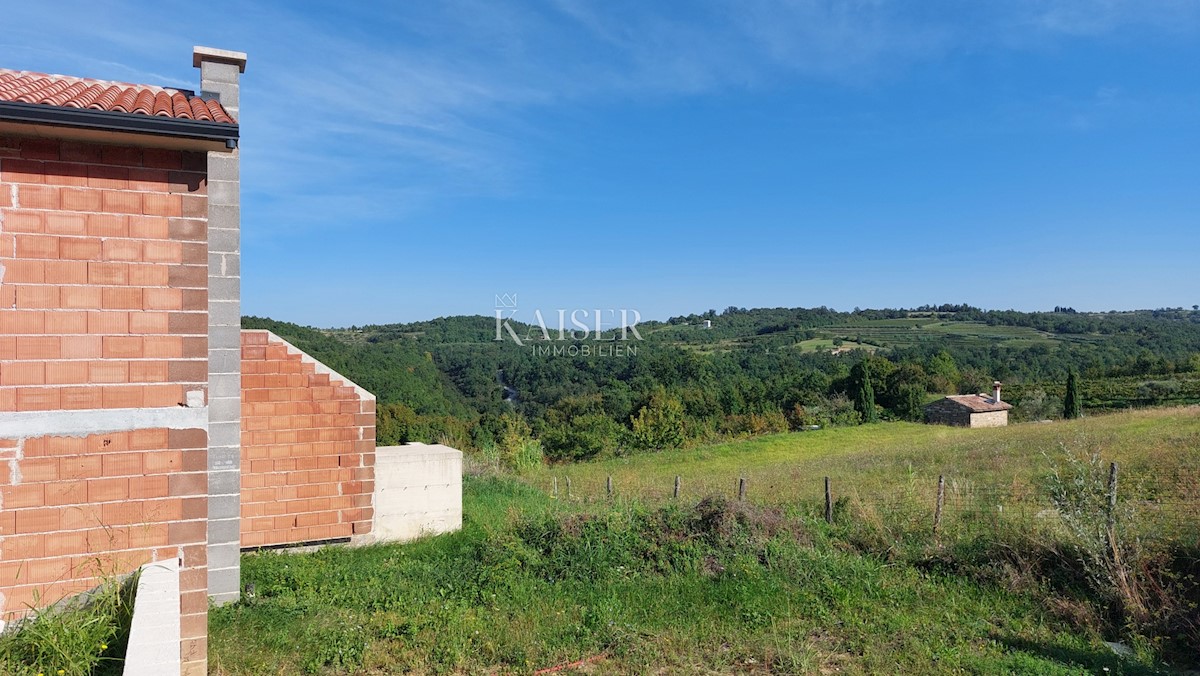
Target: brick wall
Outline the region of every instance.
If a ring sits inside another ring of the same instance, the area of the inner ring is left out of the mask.
[[[373,514],[375,443],[375,398],[270,332],[248,330],[242,332],[242,504],[241,543],[243,547],[269,546],[363,536],[370,532]]]
[[[204,154],[0,137],[0,363],[0,410],[16,411],[177,406],[185,402],[185,390],[207,388],[207,259]]]
[[[0,137],[0,595],[0,613],[11,619],[36,599],[42,605],[94,584],[96,573],[124,573],[151,559],[182,558],[183,657],[198,670],[206,653],[207,412],[202,408],[187,408],[187,391],[206,391],[208,378],[206,154],[28,138]]]

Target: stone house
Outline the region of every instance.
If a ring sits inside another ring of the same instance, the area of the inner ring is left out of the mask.
[[[1012,405],[1001,400],[1001,382],[995,381],[992,396],[981,394],[947,396],[925,406],[925,418],[927,423],[976,428],[1006,426],[1008,421],[1008,411],[1012,409]]]

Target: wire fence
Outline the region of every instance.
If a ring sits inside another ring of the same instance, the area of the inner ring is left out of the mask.
[[[1043,482],[1016,479],[1003,483],[958,476],[902,477],[886,486],[856,484],[853,478],[778,474],[763,476],[688,476],[660,477],[572,475],[566,472],[539,478],[536,485],[558,500],[585,503],[634,499],[650,504],[679,500],[693,502],[713,495],[838,519],[872,519],[884,524],[904,524],[907,528],[964,532],[1011,527],[1045,530],[1059,527],[1063,519]],[[1114,513],[1119,514],[1123,530],[1140,538],[1200,544],[1200,462],[1193,466],[1139,466],[1116,474]]]

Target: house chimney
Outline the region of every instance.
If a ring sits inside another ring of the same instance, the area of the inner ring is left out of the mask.
[[[241,454],[240,427],[241,381],[240,348],[240,151],[232,144],[225,151],[207,151],[208,315],[208,397],[209,419],[208,442],[208,594],[213,603],[220,604],[238,600],[240,593],[240,474]],[[193,65],[201,70],[201,95],[207,99],[216,98],[235,121],[239,121],[239,77],[245,71],[246,53],[195,46],[193,53]]]
[[[997,380],[993,384],[993,402],[997,404],[1001,403],[1001,382]]]
[[[247,57],[246,53],[199,46],[193,48],[193,66],[201,69],[201,95],[205,98],[216,97],[234,120],[239,120],[239,75],[245,72]]]

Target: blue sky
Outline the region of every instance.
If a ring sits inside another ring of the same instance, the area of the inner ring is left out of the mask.
[[[319,326],[410,321],[455,314],[492,314],[496,294],[516,293],[520,309],[632,308],[648,319],[735,306],[895,307],[948,302],[1031,310],[1067,305],[1091,311],[1200,304],[1200,2],[1185,0],[846,1],[784,0],[678,1],[615,0],[338,2],[6,2],[0,66],[198,89],[190,54],[196,44],[248,52],[242,84],[243,312]]]

